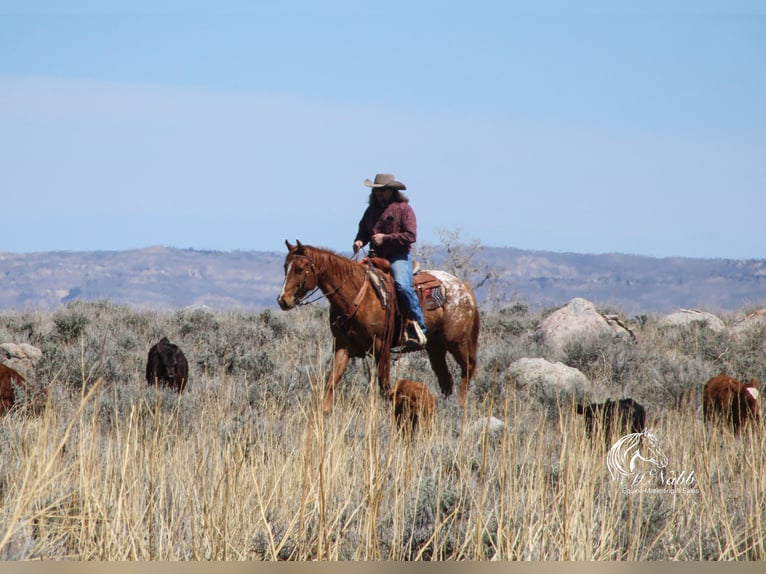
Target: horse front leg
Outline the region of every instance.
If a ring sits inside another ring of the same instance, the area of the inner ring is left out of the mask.
[[[341,378],[347,367],[350,357],[347,348],[336,348],[334,355],[333,367],[330,375],[326,383],[323,404],[323,410],[325,414],[329,413],[332,407],[335,387]]]
[[[388,398],[390,390],[390,367],[391,369],[390,360],[378,357],[377,359],[378,381],[380,393],[383,398]]]

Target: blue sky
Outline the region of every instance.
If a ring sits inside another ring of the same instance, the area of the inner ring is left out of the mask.
[[[620,252],[656,256],[764,258],[766,198],[766,2],[727,0],[613,2],[413,1],[84,1],[0,0],[0,196],[3,206],[0,251],[118,250],[156,245],[198,249],[283,251],[285,238],[349,252],[369,191],[362,183],[377,172],[393,172],[405,185],[418,219],[419,242],[439,244],[440,230],[450,230],[488,246],[584,253]]]

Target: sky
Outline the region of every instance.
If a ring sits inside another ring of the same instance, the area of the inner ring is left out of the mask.
[[[625,253],[661,257],[763,259],[766,255],[766,3],[755,0],[532,1],[266,0],[164,1],[0,0],[0,252],[123,250],[158,245],[205,250],[285,251],[285,239],[349,252],[370,191],[362,182],[380,172],[392,173],[403,183],[418,220],[418,244],[438,244],[450,235],[486,246],[577,253]]]

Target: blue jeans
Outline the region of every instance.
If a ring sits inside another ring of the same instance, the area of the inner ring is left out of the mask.
[[[422,311],[418,298],[413,286],[412,271],[413,271],[411,254],[406,254],[388,258],[391,264],[391,271],[394,279],[398,302],[404,314],[418,323],[425,335],[427,330]]]

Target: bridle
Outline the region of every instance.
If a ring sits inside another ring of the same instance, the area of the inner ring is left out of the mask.
[[[308,292],[305,292],[305,287],[308,277],[308,268],[304,271],[304,275],[297,286],[296,293],[304,292],[298,299],[296,306],[308,305],[321,299],[324,295],[322,292],[316,299],[304,301],[304,297],[309,297],[319,289],[319,274],[313,261],[308,255],[302,254],[295,257],[304,257],[308,262],[310,268],[314,275],[315,287]]]
[[[340,290],[350,278],[350,276],[339,285],[333,288],[326,293],[322,292],[319,287],[319,277],[323,270],[318,270],[313,261],[308,254],[304,253],[295,257],[303,257],[307,260],[314,275],[315,287],[299,298],[295,306],[302,306],[315,303],[323,298],[328,298]],[[304,276],[298,284],[297,288],[297,292],[303,291],[308,278],[308,269],[304,272]],[[312,296],[319,289],[319,293],[316,298],[304,301],[304,298]]]

